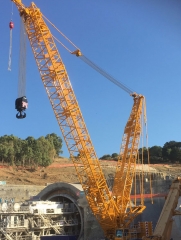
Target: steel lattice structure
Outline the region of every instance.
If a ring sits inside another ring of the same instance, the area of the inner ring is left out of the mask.
[[[24,22],[26,30],[31,46],[40,74],[44,86],[46,90],[56,118],[61,130],[72,160],[75,166],[79,178],[90,206],[106,235],[111,239],[114,235],[117,228],[125,228],[134,219],[136,215],[142,212],[144,208],[139,206],[131,209],[126,213],[127,208],[130,201],[130,194],[135,167],[139,140],[141,132],[141,117],[144,97],[137,94],[132,94],[134,102],[130,116],[124,132],[122,148],[118,164],[115,181],[113,189],[113,194],[110,193],[103,173],[98,160],[80,109],[73,90],[65,67],[63,63],[51,33],[43,18],[41,12],[33,2],[30,7],[25,7],[20,0],[12,0],[16,5]],[[83,166],[80,169],[79,165]]]

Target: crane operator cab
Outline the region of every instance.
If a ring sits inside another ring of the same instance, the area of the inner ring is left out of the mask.
[[[26,113],[24,112],[27,108],[28,106],[28,102],[26,97],[24,95],[23,97],[17,98],[15,102],[15,109],[17,109],[18,113],[16,114],[16,118],[21,119],[25,118],[26,117]]]
[[[127,229],[122,230],[124,229],[117,229],[116,232],[115,236],[115,240],[125,240],[129,238],[127,238],[129,235],[129,230]]]

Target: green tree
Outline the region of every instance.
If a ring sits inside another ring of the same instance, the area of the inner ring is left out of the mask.
[[[27,155],[26,153],[28,165],[32,167],[34,165],[33,162],[33,155],[34,157],[33,153],[33,149],[29,146],[27,145],[26,151]]]
[[[120,156],[116,153],[113,153],[111,156],[112,159],[114,160],[118,160],[118,156]]]
[[[118,154],[116,153],[114,153],[110,156],[113,158],[119,157],[118,156]]]
[[[56,156],[58,156],[63,153],[62,148],[62,139],[54,133],[52,133],[47,135],[46,134],[45,140],[46,138],[49,142],[53,143],[56,154]]]
[[[150,156],[154,156],[162,158],[162,147],[158,146],[152,146],[154,147],[150,147],[149,150]]]
[[[146,147],[142,147],[144,148],[140,148],[138,151],[137,160],[138,163],[142,163],[143,161],[143,164],[147,164],[148,162],[148,151]]]
[[[15,165],[14,164],[14,147],[13,146],[9,146],[8,148],[7,159],[7,163],[11,166]]]
[[[105,155],[104,155],[99,159],[104,160],[110,160],[111,159],[111,155],[107,154]]]
[[[38,158],[42,157],[41,156],[40,152],[39,154],[36,153],[37,149],[37,141],[34,137],[30,136],[25,139],[27,144],[26,143],[26,147],[27,155],[26,153],[28,165],[32,167],[35,167],[36,166],[36,162],[38,162]]]
[[[14,165],[15,161],[15,150],[14,146],[16,141],[18,138],[13,135],[5,135],[1,137],[0,138],[0,142],[4,147],[4,161],[9,165]],[[2,146],[1,149],[2,151]]]
[[[44,166],[48,166],[52,161],[52,160],[56,155],[61,153],[62,143],[62,141],[60,137],[59,137],[55,134],[48,134],[45,139],[45,137],[41,137],[37,139],[33,138],[35,137],[30,136],[24,140],[21,139],[13,135],[5,135],[0,137],[0,158],[1,162],[5,162],[10,165],[15,165],[13,164],[25,166],[37,166],[39,165]]]
[[[163,161],[162,152],[162,147],[158,146],[152,146],[154,147],[150,147],[149,149],[150,163],[159,163]]]
[[[51,159],[54,157],[55,153],[55,151],[54,146],[52,142],[43,137],[41,137],[37,139],[37,148],[38,152],[42,153],[41,154],[41,158],[39,159],[38,160],[38,164],[42,166],[48,166],[52,161]]]
[[[176,141],[169,141],[171,142],[166,142],[163,147],[162,150],[162,154],[164,161],[168,161],[170,158],[170,154],[173,147],[176,147],[177,143]]]
[[[9,145],[5,144],[0,143],[0,158],[2,163],[4,164],[5,163],[8,156],[8,146]]]
[[[170,153],[169,159],[173,162],[177,161],[181,162],[181,149],[177,147],[173,147]]]
[[[22,154],[23,154],[22,152],[24,144],[23,145],[23,140],[19,138],[15,138],[17,139],[14,139],[13,148],[14,146],[14,161],[15,165],[23,165],[24,167],[24,159]]]

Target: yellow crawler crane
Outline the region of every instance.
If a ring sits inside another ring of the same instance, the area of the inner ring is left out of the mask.
[[[133,219],[144,210],[145,206],[143,205],[131,207],[130,200],[130,195],[135,168],[139,141],[141,132],[141,119],[144,102],[144,97],[135,93],[131,94],[134,101],[130,116],[125,128],[121,150],[120,158],[118,163],[112,195],[110,192],[101,168],[88,132],[81,112],[73,90],[66,70],[56,46],[52,35],[44,20],[41,12],[33,2],[29,7],[25,7],[21,0],[12,0],[16,5],[24,23],[25,27],[40,74],[44,86],[46,90],[56,118],[61,130],[72,160],[74,164],[80,181],[91,209],[101,226],[105,234],[108,239],[131,239],[131,235],[126,237],[124,233],[128,228]],[[74,53],[79,55],[79,49]],[[80,163],[83,167],[79,168]]]

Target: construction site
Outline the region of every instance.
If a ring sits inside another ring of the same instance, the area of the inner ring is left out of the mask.
[[[90,208],[81,185],[78,182],[77,176],[73,175],[75,167],[71,164],[69,159],[59,158],[52,165],[44,170],[47,174],[47,180],[40,174],[41,170],[39,169],[35,172],[31,173],[26,169],[14,169],[5,167],[0,169],[1,174],[6,181],[6,185],[1,185],[0,189],[1,195],[0,213],[1,225],[1,240],[7,239],[11,240],[18,239],[71,239],[89,240],[94,239],[96,240],[105,239],[104,234],[99,223],[94,216]],[[179,166],[159,165],[152,165],[148,171],[148,166],[145,166],[144,185],[144,201],[146,208],[143,213],[132,221],[133,233],[134,239],[139,239],[138,235],[146,235],[153,233],[164,205],[165,200],[169,193],[170,187],[173,181],[180,172]],[[113,182],[112,176],[114,176],[116,167],[116,162],[106,161],[101,161],[101,165],[109,187],[111,190]],[[181,218],[178,213],[174,216],[172,208],[170,219],[170,223],[172,227],[169,237],[177,240],[181,238],[180,225]],[[150,185],[149,177],[151,172],[152,178],[152,197],[149,193]],[[64,174],[63,179],[59,179],[58,171]],[[145,226],[145,222],[148,223],[147,233]],[[131,195],[131,200],[134,201],[134,195]],[[179,211],[179,202],[178,207],[174,207]],[[178,199],[174,199],[176,205]],[[52,182],[53,176],[55,181]]]
[[[51,106],[69,153],[69,158],[58,157],[55,153],[56,157],[51,165],[41,166],[37,164],[34,169],[24,166],[25,152],[23,156],[23,166],[10,164],[0,165],[0,239],[5,240],[152,240],[181,240],[181,179],[180,175],[181,167],[179,163],[173,165],[171,161],[167,164],[149,164],[149,149],[147,145],[148,159],[147,165],[143,159],[143,151],[145,147],[143,140],[147,143],[148,139],[146,105],[145,96],[137,93],[117,80],[85,56],[78,47],[55,26],[41,11],[34,2],[27,7],[22,0],[11,0],[21,19],[19,80],[23,80],[26,72],[24,66],[26,54],[25,49],[26,37],[30,44],[36,65]],[[124,129],[120,151],[116,161],[102,160],[98,158],[92,142],[65,66],[57,48],[59,42],[65,50],[80,59],[95,71],[126,92],[133,101],[132,109]],[[20,81],[19,94],[15,102],[16,115],[17,121],[25,121],[28,102],[25,92]],[[8,70],[11,71],[12,35],[14,24],[12,19],[9,24],[10,32],[10,44]],[[50,28],[56,30],[74,50],[70,49],[52,34]],[[32,160],[31,150],[27,148],[30,153],[28,157],[29,164]]]

